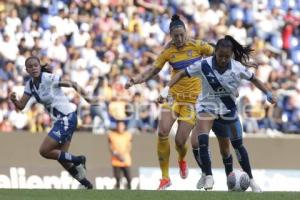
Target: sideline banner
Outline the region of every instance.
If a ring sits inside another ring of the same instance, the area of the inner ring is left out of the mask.
[[[258,169],[253,170],[253,175],[256,181],[261,187],[263,191],[300,191],[300,170],[288,170]],[[186,180],[181,178],[179,174],[178,168],[170,168],[170,176],[172,183],[168,190],[197,190],[196,185],[201,175],[200,170],[195,168],[189,169],[189,174]],[[161,177],[161,173],[159,168],[153,168],[145,167],[140,169],[139,173],[140,175],[140,189],[147,190],[156,190],[159,184],[159,180]],[[224,169],[218,169],[213,169],[213,174],[215,183],[213,190],[218,191],[227,191],[226,178]],[[247,191],[251,190],[249,187]]]
[[[33,174],[28,173],[24,167],[12,167],[7,170],[1,170],[0,175],[0,188],[15,189],[79,189],[79,183],[75,180],[65,171],[53,174],[53,173]],[[300,191],[300,170],[284,170],[259,169],[253,170],[253,174],[257,182],[264,191]],[[141,167],[139,170],[139,177],[133,177],[131,184],[132,189],[151,190],[156,190],[158,186],[161,175],[159,168]],[[199,169],[193,168],[189,168],[189,175],[187,179],[181,179],[179,175],[178,168],[170,168],[170,175],[172,184],[167,190],[197,190],[196,185],[201,175]],[[90,178],[94,183],[94,189],[113,189],[115,184],[115,180],[113,177],[103,176],[90,176]],[[213,169],[215,183],[213,191],[226,191],[227,189],[224,169]],[[124,178],[121,184],[121,188],[125,188],[126,182]]]

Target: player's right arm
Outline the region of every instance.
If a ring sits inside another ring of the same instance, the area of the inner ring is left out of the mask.
[[[31,96],[25,93],[23,95],[19,101],[17,98],[17,94],[14,92],[13,91],[10,95],[10,98],[11,100],[14,104],[17,109],[22,110],[23,110],[31,97]]]
[[[128,82],[127,84],[126,82],[125,88],[127,89],[136,84],[139,84],[147,81],[157,74],[161,71],[161,68],[153,67],[151,67],[151,68],[147,70],[142,74],[141,74],[134,78],[132,76]]]
[[[171,45],[169,42],[166,47],[158,57],[155,61],[154,66],[147,70],[142,74],[141,74],[134,78],[130,78],[130,79],[127,84],[126,82],[125,88],[127,89],[136,84],[139,84],[147,81],[159,73],[165,64],[169,59],[170,54],[168,50],[168,49]]]

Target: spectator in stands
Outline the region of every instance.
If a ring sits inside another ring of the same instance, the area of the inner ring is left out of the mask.
[[[15,88],[16,76],[25,76],[24,64],[25,58],[34,55],[46,59],[55,72],[73,81],[77,81],[92,94],[92,90],[96,85],[95,76],[106,76],[105,84],[102,88],[99,96],[105,95],[100,112],[109,113],[110,100],[125,95],[124,101],[125,105],[132,100],[136,92],[151,94],[144,97],[145,104],[150,104],[151,110],[155,110],[159,108],[153,101],[166,81],[171,77],[164,75],[169,73],[165,67],[155,81],[156,86],[152,87],[148,84],[134,88],[128,93],[122,92],[122,84],[133,74],[143,73],[153,61],[169,40],[168,31],[169,20],[173,14],[179,13],[188,26],[190,36],[199,39],[205,39],[212,42],[227,34],[240,32],[240,42],[246,44],[253,43],[255,51],[253,57],[257,63],[264,54],[267,58],[268,62],[259,67],[257,74],[266,80],[278,71],[277,79],[272,81],[274,92],[281,88],[298,94],[300,82],[299,68],[296,64],[300,63],[298,56],[300,47],[299,15],[300,1],[262,1],[258,0],[248,1],[233,0],[229,1],[216,0],[212,1],[186,1],[182,0],[172,1],[156,1],[150,5],[148,0],[134,1],[130,0],[116,1],[66,1],[58,0],[48,4],[41,1],[11,1],[1,2],[0,22],[0,98],[7,98],[7,94]],[[262,99],[261,93],[251,90],[251,86],[244,84],[240,91],[240,96],[248,95],[252,104],[253,99]],[[276,120],[285,119],[280,113],[281,108],[275,107]],[[88,112],[88,115],[92,115],[94,125],[99,121],[94,112]],[[73,92],[68,92],[69,98],[75,101],[76,97]],[[25,126],[18,125],[19,129],[25,129],[31,123],[29,119]],[[115,124],[110,117],[105,123],[109,126]],[[281,122],[275,122],[277,129],[283,131],[281,127]],[[279,104],[284,104],[285,94]],[[9,116],[15,111],[8,109]],[[80,98],[77,104],[82,104]],[[16,118],[7,117],[14,124],[11,120]],[[48,121],[44,118],[46,125]],[[46,55],[50,56],[49,60]],[[106,128],[101,132],[105,132]]]

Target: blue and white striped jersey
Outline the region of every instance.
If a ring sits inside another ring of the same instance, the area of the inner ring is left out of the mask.
[[[199,77],[202,81],[202,91],[197,100],[196,107],[197,112],[206,111],[211,112],[215,114],[223,115],[228,113],[236,108],[236,97],[238,93],[238,88],[240,84],[242,79],[250,80],[253,78],[254,74],[247,69],[246,67],[239,62],[233,59],[232,58],[230,62],[227,70],[223,72],[219,72],[216,60],[214,56],[198,61],[186,68],[186,72],[188,76],[192,76]]]
[[[30,96],[34,96],[37,101],[38,102],[44,105],[47,110],[51,116],[53,120],[55,120],[65,115],[67,115],[75,111],[76,109],[76,105],[70,102],[68,98],[67,98],[62,90],[58,85],[60,78],[60,76],[53,74],[42,72],[40,79],[39,85],[37,88],[34,83],[33,85],[33,81],[31,78],[30,80],[26,82],[24,93]]]

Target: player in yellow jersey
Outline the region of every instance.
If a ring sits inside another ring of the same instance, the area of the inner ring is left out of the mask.
[[[188,168],[185,159],[187,151],[186,142],[195,123],[195,116],[194,105],[201,88],[201,83],[199,78],[183,78],[171,89],[171,97],[167,103],[163,104],[159,122],[158,135],[157,152],[162,175],[158,189],[162,190],[171,185],[169,174],[169,166],[170,146],[168,138],[172,126],[177,119],[178,121],[178,127],[175,138],[176,148],[178,155],[178,161],[181,177],[186,178],[188,174]],[[156,60],[153,67],[145,73],[130,79],[126,86],[128,88],[135,84],[139,84],[147,81],[160,72],[167,61],[172,68],[172,76],[200,59],[204,56],[210,56],[213,52],[213,47],[207,43],[199,40],[192,40],[187,37],[186,29],[184,24],[180,19],[178,15],[173,15],[169,28],[171,37],[172,39]],[[194,155],[196,159],[198,156]],[[194,154],[198,154],[195,151]]]

